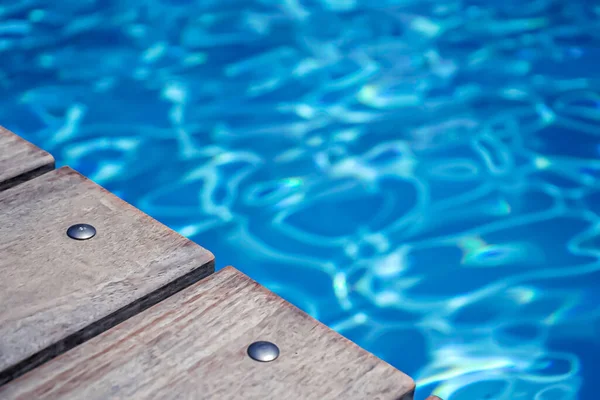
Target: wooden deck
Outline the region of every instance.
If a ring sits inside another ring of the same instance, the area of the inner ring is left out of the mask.
[[[107,329],[194,282],[214,272],[214,258],[211,253],[170,230],[67,167],[50,172],[0,193],[0,318],[0,382],[24,371]],[[69,238],[66,233],[69,227],[82,222],[93,225],[98,231],[92,240],[80,241]]]
[[[51,155],[8,131],[0,125],[0,191],[16,185],[52,170],[55,164],[54,158]]]
[[[52,156],[0,127],[0,399],[136,399],[159,398],[222,399],[279,399],[412,400],[415,384],[411,378],[341,336],[230,266],[214,274],[214,257],[209,251],[181,236],[66,166],[55,171]],[[249,356],[248,346],[260,340],[275,344],[279,350],[278,357],[268,362],[257,361]],[[75,224],[89,224],[95,228],[95,235],[87,240],[75,240],[66,233]]]

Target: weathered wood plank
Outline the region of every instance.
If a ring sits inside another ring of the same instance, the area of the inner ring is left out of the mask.
[[[176,233],[67,167],[63,167],[0,193],[0,384],[7,381],[88,339],[213,272],[215,259],[211,253]],[[70,239],[65,232],[70,226],[78,223],[92,224],[97,230],[96,237],[83,241]]]
[[[0,388],[0,397],[4,399],[114,399],[118,398],[205,399],[279,400],[283,399],[408,400],[413,398],[414,383],[412,379],[344,338],[234,269],[228,267],[156,305]],[[272,362],[256,362],[247,355],[247,348],[253,341],[270,341],[279,346],[280,356]]]
[[[11,187],[45,173],[54,169],[55,161],[51,155],[32,144],[0,126],[0,191],[4,190]]]

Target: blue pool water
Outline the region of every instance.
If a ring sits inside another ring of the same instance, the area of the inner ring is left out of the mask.
[[[216,254],[218,268],[231,264],[370,351],[417,379],[419,400],[432,392],[448,400],[563,400],[596,398],[600,353],[600,3],[589,0],[152,0],[103,1],[97,0],[0,0],[0,123],[53,153],[61,166],[67,164]]]

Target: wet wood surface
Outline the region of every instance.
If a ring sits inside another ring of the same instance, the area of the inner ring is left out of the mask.
[[[1,191],[38,176],[50,171],[54,169],[55,162],[53,156],[4,128],[0,125],[0,191]]]
[[[64,167],[0,192],[0,385],[90,338],[214,272],[214,257],[210,252],[181,236],[105,190],[68,167]],[[69,226],[80,223],[92,224],[98,231],[92,239],[82,241],[70,239],[66,233]],[[98,362],[88,366],[93,369],[102,367]]]
[[[283,399],[408,400],[413,399],[414,383],[412,379],[328,328],[233,268],[228,267],[164,300],[150,308],[0,388],[0,399],[155,399],[212,399],[279,400]],[[256,362],[247,355],[247,346],[256,341],[271,341],[280,348],[280,356],[272,362]]]

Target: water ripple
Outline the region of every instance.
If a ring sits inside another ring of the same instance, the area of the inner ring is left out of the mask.
[[[80,1],[0,0],[0,123],[57,155],[58,165],[69,164],[163,222],[214,251],[220,266],[232,264],[348,337],[417,379],[419,400],[432,391],[447,400],[564,400],[595,397],[594,379],[600,366],[599,249],[600,127],[600,8],[592,1],[396,0],[228,0]]]

